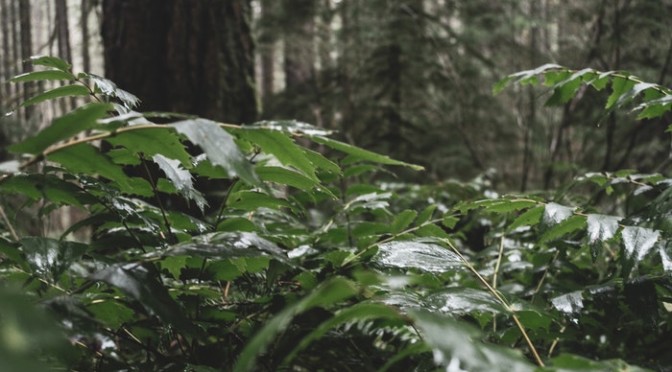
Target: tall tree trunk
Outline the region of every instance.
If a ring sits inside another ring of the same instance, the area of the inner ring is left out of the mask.
[[[14,57],[12,53],[12,49],[10,43],[10,30],[9,26],[10,22],[10,10],[7,4],[7,0],[0,0],[0,17],[2,40],[3,45],[2,50],[2,63],[3,71],[2,80],[7,82],[14,72],[13,69]],[[4,99],[0,101],[0,105],[6,107],[11,104],[12,90],[12,86],[9,84],[4,84]]]
[[[32,25],[30,0],[23,0],[19,1],[18,0],[20,24],[21,50],[21,57],[23,61],[23,72],[32,71],[32,66],[28,58],[33,55],[32,48]],[[23,99],[26,100],[33,94],[33,82],[24,82]],[[30,106],[25,108],[24,115],[25,119],[27,120],[31,118],[33,113],[33,108]]]
[[[72,54],[70,40],[68,13],[67,4],[66,0],[55,0],[55,22],[57,31],[58,53],[58,57],[72,63]],[[67,100],[61,100],[59,101],[62,111],[65,112],[69,110],[68,103],[69,102],[71,107],[74,107],[76,103],[74,97]]]
[[[269,107],[270,99],[274,93],[275,67],[275,51],[276,37],[274,37],[272,30],[263,29],[259,42],[259,50],[261,66],[261,94],[264,111]],[[272,16],[272,12],[273,3],[278,0],[261,0],[261,21],[265,23],[273,23],[268,19]]]
[[[80,7],[80,28],[82,40],[81,48],[82,60],[82,67],[84,71],[89,72],[91,71],[90,53],[89,32],[89,16],[91,8],[90,5],[90,0],[81,0]]]
[[[121,87],[137,95],[142,101],[142,110],[165,110],[199,115],[217,120],[233,122],[250,122],[256,119],[257,111],[254,78],[253,44],[249,25],[250,5],[247,0],[202,0],[197,2],[186,0],[104,0],[102,34],[103,38],[106,75]]]

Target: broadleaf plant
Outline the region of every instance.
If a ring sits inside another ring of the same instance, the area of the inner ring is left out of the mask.
[[[187,115],[138,112],[138,99],[103,77],[71,71],[71,64],[54,57],[33,57],[32,62],[43,69],[17,76],[14,81],[64,80],[68,85],[31,97],[24,105],[76,96],[80,106],[10,149],[21,157],[0,165],[0,279],[0,367],[8,370],[56,368],[74,370],[299,370],[556,370],[672,368],[666,349],[672,295],[669,208],[672,181],[663,175],[640,175],[634,172],[589,173],[554,194],[500,195],[480,181],[431,185],[408,184],[388,178],[397,166],[423,171],[420,167],[331,138],[332,132],[291,120],[267,121],[243,125],[219,122]],[[605,109],[615,109],[633,103],[643,119],[663,115],[672,105],[668,89],[620,72],[572,71],[554,64],[508,76],[493,88],[498,92],[511,83],[543,83],[553,91],[548,104],[564,104],[575,99],[582,85],[611,90]],[[79,210],[82,217],[62,229],[58,239],[28,229],[19,216],[31,212],[44,217],[59,209]],[[583,197],[573,186],[590,187],[614,200],[612,209]],[[200,189],[201,180],[211,181],[214,187]]]

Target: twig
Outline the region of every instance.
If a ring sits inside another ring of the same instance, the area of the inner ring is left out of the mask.
[[[504,307],[506,311],[510,313],[512,318],[526,341],[531,352],[532,353],[537,364],[541,367],[545,366],[539,354],[528,335],[518,317],[516,316],[515,311],[499,293],[496,289],[491,286],[488,282],[459,251],[452,243],[449,239],[440,239],[448,245],[455,254],[462,260],[465,265],[491,293]]]
[[[15,241],[19,241],[20,239],[13,226],[9,220],[1,204],[0,206],[0,216],[5,224],[11,235],[13,240]]]

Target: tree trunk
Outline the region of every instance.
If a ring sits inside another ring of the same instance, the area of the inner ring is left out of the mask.
[[[10,31],[9,27],[10,21],[10,10],[7,4],[7,0],[0,0],[0,17],[2,40],[3,45],[2,50],[3,55],[2,60],[3,73],[2,78],[3,81],[8,81],[14,73],[13,68],[14,58],[10,43]],[[11,104],[12,88],[11,84],[4,84],[4,99],[0,103],[3,108]]]
[[[137,95],[142,101],[142,109],[146,111],[157,110],[172,111],[198,115],[217,120],[239,123],[250,122],[256,119],[257,111],[254,81],[253,44],[249,25],[250,5],[247,0],[204,0],[196,2],[187,0],[104,0],[102,34],[103,38],[106,76],[123,88]]]
[[[80,9],[80,28],[82,40],[81,48],[82,58],[82,65],[83,71],[90,72],[91,70],[90,53],[89,36],[90,38],[88,25],[90,10],[91,10],[90,3],[89,5],[90,0],[81,0]]]
[[[66,0],[55,0],[55,20],[58,49],[58,56],[62,59],[71,63],[73,62],[70,41],[70,37],[68,15],[67,5]],[[74,97],[67,100],[60,100],[59,102],[62,112],[66,112],[69,110],[68,103],[70,103],[70,107],[74,107],[76,104]]]
[[[32,36],[31,9],[29,0],[18,1],[19,8],[21,47],[21,58],[23,61],[23,72],[32,71],[32,65],[28,59],[32,56]],[[33,94],[33,83],[31,82],[24,83],[23,96],[24,101],[31,97]],[[31,119],[33,112],[33,106],[25,107],[24,116],[26,120]]]

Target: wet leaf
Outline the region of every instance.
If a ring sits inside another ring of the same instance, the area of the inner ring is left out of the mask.
[[[627,226],[623,228],[621,235],[623,240],[625,253],[628,258],[638,262],[642,260],[655,245],[658,240],[660,235],[660,231],[639,227]]]
[[[379,250],[372,260],[382,266],[409,269],[417,269],[423,271],[435,273],[441,273],[463,267],[459,257],[453,252],[430,239],[415,239],[406,241],[394,241],[378,245]]]
[[[165,174],[178,191],[181,194],[188,200],[193,200],[201,211],[204,211],[207,202],[201,193],[194,188],[191,173],[181,167],[180,162],[157,154],[153,158],[154,161]]]
[[[285,262],[289,262],[286,252],[275,244],[251,232],[216,232],[197,236],[188,241],[173,246],[159,253],[164,256],[172,256],[189,255],[197,257],[230,258],[239,257],[252,257],[267,256]]]
[[[590,214],[587,216],[588,234],[590,243],[594,243],[598,241],[605,241],[611,239],[615,234],[619,227],[618,223],[622,218],[614,216],[601,215],[597,214]]]
[[[571,208],[564,206],[552,202],[547,204],[544,211],[543,220],[546,224],[552,225],[557,224],[572,216],[573,212],[573,208]]]
[[[426,304],[426,308],[438,312],[449,314],[456,314],[461,315],[466,313],[477,312],[505,313],[505,310],[502,306],[490,293],[480,290],[469,288],[459,287],[455,287],[431,294],[422,301]]]
[[[31,106],[45,101],[59,98],[63,97],[74,96],[89,96],[90,94],[89,90],[85,86],[77,84],[72,85],[68,85],[55,88],[52,89],[39,94],[23,102],[21,106],[26,107]]]

